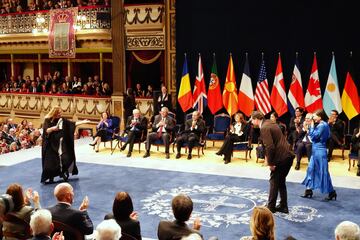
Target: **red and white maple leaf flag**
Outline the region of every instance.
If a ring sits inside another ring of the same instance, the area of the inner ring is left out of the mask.
[[[322,108],[323,107],[321,95],[320,81],[319,80],[317,62],[316,58],[316,54],[314,54],[314,58],[310,77],[307,90],[305,96],[305,107],[307,112],[312,113],[317,110]]]
[[[285,85],[283,75],[281,60],[280,53],[279,55],[278,62],[275,76],[271,94],[271,102],[272,106],[279,117],[281,116],[288,111],[287,104],[287,100],[286,96]]]

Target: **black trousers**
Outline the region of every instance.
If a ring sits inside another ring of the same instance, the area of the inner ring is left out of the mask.
[[[230,161],[233,152],[233,148],[234,142],[238,142],[243,141],[243,138],[235,134],[228,134],[225,138],[224,142],[219,151],[219,153],[224,155],[225,159],[226,160]]]
[[[328,158],[330,159],[332,156],[333,151],[335,147],[338,147],[343,143],[341,139],[339,139],[339,138],[336,134],[332,133],[331,132],[331,136],[328,141]]]
[[[279,192],[280,194],[280,206],[282,207],[286,207],[288,206],[287,197],[286,178],[289,172],[293,162],[293,157],[287,159],[285,163],[281,165],[277,165],[274,171],[271,171],[270,176],[270,181],[269,179],[270,185],[268,203],[268,207],[271,208],[275,208],[278,195]]]
[[[304,153],[306,153],[308,158],[308,160],[310,160],[312,153],[312,143],[310,142],[305,142],[301,141],[296,144],[296,149],[295,151],[296,155],[296,159],[299,164]]]
[[[198,143],[199,143],[199,136],[193,133],[187,134],[186,133],[177,137],[176,141],[177,147],[177,152],[180,153],[181,151],[181,147],[185,144],[183,143],[187,143],[189,151],[189,154],[193,153],[192,152],[193,147]]]
[[[142,132],[138,131],[129,131],[128,134],[128,138],[126,142],[124,143],[126,144],[124,145],[129,144],[129,152],[132,152],[133,148],[133,147],[135,140],[139,140],[141,137]]]

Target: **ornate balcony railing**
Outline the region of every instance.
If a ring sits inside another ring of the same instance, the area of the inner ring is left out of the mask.
[[[49,11],[29,11],[31,12],[16,13],[4,14],[0,15],[0,34],[9,34],[28,33],[32,33],[39,30],[46,33],[48,30],[49,25],[50,17]],[[77,23],[78,31],[97,29],[111,29],[111,7],[103,6],[90,6],[86,7],[79,7]]]

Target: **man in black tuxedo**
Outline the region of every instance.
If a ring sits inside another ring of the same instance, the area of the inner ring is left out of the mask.
[[[172,199],[172,210],[176,221],[160,221],[158,228],[158,240],[172,240],[176,239],[180,240],[182,237],[190,235],[192,233],[196,233],[202,236],[199,232],[201,226],[199,218],[195,219],[193,226],[193,228],[188,227],[186,223],[189,219],[193,210],[193,202],[189,196],[183,194],[179,194]]]
[[[358,154],[358,165],[357,163],[358,168],[357,172],[357,176],[360,176],[360,124],[359,127],[354,129],[354,131],[351,140],[352,147],[351,148],[351,152],[354,153]]]
[[[265,161],[268,165],[271,172],[270,175],[270,183],[269,196],[267,206],[271,212],[276,212],[288,213],[287,191],[286,186],[286,178],[292,165],[293,160],[295,156],[290,149],[290,145],[287,141],[284,135],[281,131],[277,124],[269,120],[264,120],[264,116],[261,112],[255,111],[252,114],[252,125],[260,127],[260,140],[262,141],[265,148]],[[280,205],[276,206],[276,202],[279,191],[280,195]]]
[[[72,204],[74,199],[74,194],[72,186],[68,183],[60,183],[55,187],[54,191],[54,195],[59,203],[53,206],[48,208],[52,215],[53,220],[66,224],[80,231],[84,235],[88,235],[92,234],[93,230],[93,224],[87,212],[89,201],[87,196],[83,199],[81,206],[80,204],[79,210],[72,208]],[[71,239],[71,236],[66,236],[65,234],[65,239]]]
[[[123,146],[121,147],[121,151],[125,150],[125,149],[128,143],[129,145],[129,149],[127,155],[127,157],[131,157],[131,155],[133,148],[134,142],[135,140],[139,140],[142,136],[143,132],[147,130],[147,119],[141,115],[140,111],[138,109],[134,109],[133,111],[133,115],[129,117],[128,117],[126,125],[127,139],[127,140]]]
[[[155,116],[155,118],[152,127],[153,131],[149,134],[148,134],[146,142],[146,152],[144,156],[143,157],[145,158],[150,156],[150,151],[151,143],[161,138],[163,140],[165,147],[166,159],[170,158],[169,152],[170,138],[173,130],[175,126],[175,120],[171,117],[168,114],[169,111],[167,107],[162,107],[159,115]]]
[[[201,134],[204,132],[205,128],[205,121],[200,118],[200,112],[196,111],[195,110],[192,114],[192,119],[187,120],[185,124],[185,129],[181,134],[181,135],[177,137],[176,141],[177,147],[177,153],[176,157],[177,159],[181,157],[181,148],[185,142],[186,143],[187,143],[189,151],[187,159],[191,160],[192,156],[192,150],[195,145],[200,142]]]
[[[342,147],[344,143],[344,140],[345,126],[344,122],[338,118],[338,114],[339,115],[337,110],[332,110],[328,122],[330,128],[331,136],[328,141],[328,161],[330,161],[332,157],[332,153],[335,147]]]
[[[312,154],[312,143],[308,135],[308,129],[311,124],[312,117],[312,113],[308,113],[305,118],[305,120],[303,124],[303,127],[298,130],[297,138],[298,136],[298,138],[295,144],[295,150],[296,158],[297,164],[296,162],[295,170],[299,170],[300,168],[300,162],[304,152],[306,152],[309,162]]]

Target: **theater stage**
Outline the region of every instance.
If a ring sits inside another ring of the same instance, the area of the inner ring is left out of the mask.
[[[70,182],[75,188],[75,206],[79,205],[83,197],[88,195],[90,199],[89,214],[96,226],[111,209],[112,201],[116,191],[128,191],[133,199],[135,209],[138,213],[143,236],[152,239],[156,239],[156,230],[158,222],[162,219],[171,218],[170,199],[179,192],[187,193],[192,197],[195,206],[193,215],[201,217],[203,226],[201,231],[206,238],[215,235],[222,239],[238,239],[242,236],[250,234],[248,223],[252,208],[256,205],[261,205],[265,203],[267,198],[268,181],[269,170],[260,163],[255,163],[255,153],[247,162],[237,157],[243,157],[244,153],[235,153],[235,158],[229,165],[224,165],[220,157],[215,155],[216,148],[209,148],[205,150],[205,155],[199,158],[195,155],[191,161],[187,160],[185,153],[181,159],[175,159],[174,153],[169,160],[163,157],[163,147],[157,152],[156,147],[152,147],[152,157],[145,159],[141,158],[145,151],[137,152],[137,144],[132,158],[126,158],[126,151],[121,153],[117,150],[111,155],[108,143],[107,148],[102,147],[99,153],[95,153],[89,145],[90,139],[86,138],[76,141],[76,152],[79,168],[79,175],[70,178]],[[359,212],[360,208],[354,198],[360,191],[360,178],[355,176],[356,169],[347,172],[348,162],[336,157],[330,164],[334,184],[338,193],[338,201],[322,202],[323,195],[316,191],[313,199],[303,199],[298,196],[305,190],[299,183],[304,179],[307,161],[305,158],[300,171],[291,170],[288,179],[288,184],[290,215],[276,214],[277,239],[282,239],[289,234],[299,239],[333,239],[333,228],[342,220],[349,220],[360,223],[360,216],[352,214]],[[42,206],[47,207],[55,202],[52,193],[54,185],[43,185],[39,184],[41,171],[40,148],[35,148],[0,156],[0,191],[5,191],[7,185],[12,182],[19,182],[26,187],[32,187],[40,193]]]

